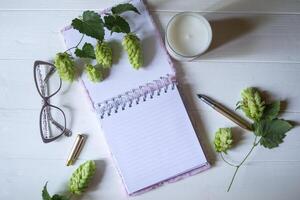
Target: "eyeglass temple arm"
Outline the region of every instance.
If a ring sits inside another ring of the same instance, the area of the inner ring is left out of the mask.
[[[71,135],[71,131],[66,128],[65,130],[64,127],[65,126],[63,126],[57,122],[53,119],[49,119],[51,123],[55,125],[56,127],[62,131],[64,131],[64,134],[67,135]]]
[[[47,116],[50,122],[54,125],[60,130],[65,132],[65,135],[71,135],[72,132],[63,126],[55,120],[53,118],[49,109],[49,108],[45,111],[47,112]]]
[[[44,82],[47,83],[50,77],[56,70],[56,69],[53,65],[50,69],[50,71],[49,71],[44,79]]]

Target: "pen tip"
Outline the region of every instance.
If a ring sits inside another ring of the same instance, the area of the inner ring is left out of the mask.
[[[198,94],[197,93],[198,98],[202,98],[203,96],[204,95]]]
[[[72,165],[72,160],[68,160],[66,166],[68,166]]]

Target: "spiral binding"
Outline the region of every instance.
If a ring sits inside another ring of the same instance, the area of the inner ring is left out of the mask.
[[[97,112],[100,116],[101,120],[102,119],[106,116],[110,116],[112,113],[116,113],[120,110],[124,110],[131,107],[135,104],[136,105],[143,101],[143,102],[150,98],[150,99],[154,98],[155,95],[160,96],[162,92],[166,94],[171,86],[172,91],[177,83],[174,76],[168,75],[165,76],[161,77],[160,78],[159,80],[155,80],[151,82],[137,88],[133,89],[115,97],[100,103],[97,103],[95,107]]]

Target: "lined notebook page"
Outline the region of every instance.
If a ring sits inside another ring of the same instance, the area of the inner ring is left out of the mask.
[[[163,93],[159,96],[154,96],[153,98],[132,107],[106,117],[100,121],[105,133],[106,139],[108,143],[124,182],[128,193],[130,194],[160,182],[197,168],[203,165],[207,162],[188,116],[180,96],[176,87],[173,89],[169,89],[167,93]]]

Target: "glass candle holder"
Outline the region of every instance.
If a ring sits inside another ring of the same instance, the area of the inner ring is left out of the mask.
[[[209,47],[211,43],[212,39],[212,32],[211,27],[208,21],[202,16],[196,13],[188,12],[185,12],[174,15],[171,19],[167,25],[165,36],[165,45],[168,52],[174,59],[181,61],[190,61],[198,57],[206,51]]]

